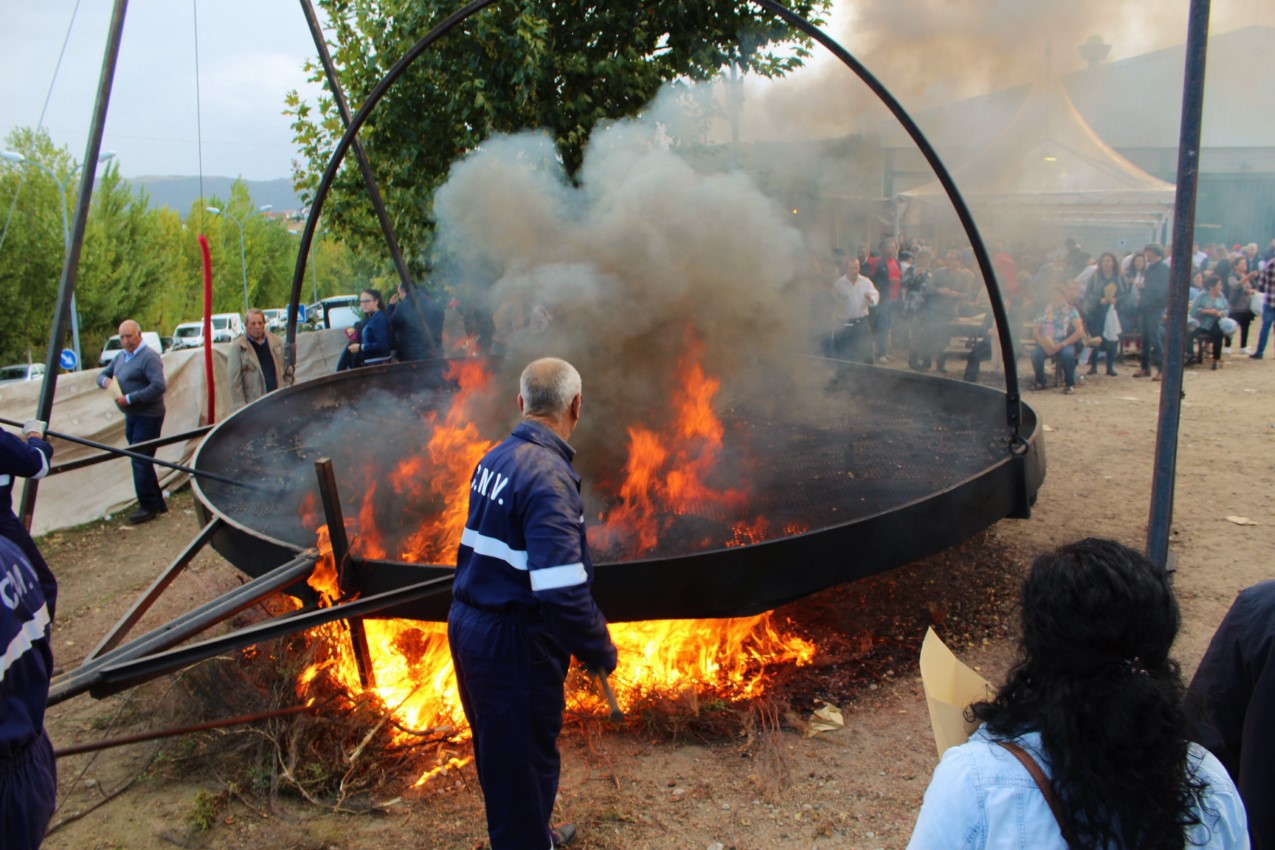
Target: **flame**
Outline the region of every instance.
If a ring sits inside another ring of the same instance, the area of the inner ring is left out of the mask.
[[[719,464],[725,430],[712,405],[721,381],[706,375],[701,364],[703,344],[688,330],[685,349],[678,363],[671,419],[659,432],[636,425],[628,429],[629,442],[623,482],[618,489],[618,501],[589,531],[590,546],[603,550],[631,550],[638,554],[652,551],[674,517],[687,514],[738,513],[747,505],[748,493],[739,487],[718,490],[705,483]]]
[[[661,428],[636,424],[628,428],[628,456],[613,506],[589,532],[591,545],[640,552],[652,551],[675,517],[688,514],[740,515],[749,497],[743,488],[717,488],[710,483],[720,460],[726,430],[712,407],[721,382],[705,374],[701,363],[702,345],[690,333],[679,364],[669,419]],[[815,652],[813,644],[781,628],[770,613],[744,618],[693,621],[679,620],[613,624],[611,630],[621,663],[611,680],[620,706],[630,710],[644,699],[709,690],[729,700],[747,699],[762,692],[771,664],[810,664]],[[471,401],[486,390],[491,377],[477,360],[454,361],[448,376],[460,386],[446,414],[425,414],[422,422],[430,436],[423,451],[401,461],[381,482],[366,480],[360,510],[344,521],[353,551],[361,558],[385,558],[386,551],[373,508],[378,487],[391,488],[395,505],[408,505],[428,517],[397,548],[396,559],[417,563],[453,563],[467,514],[470,477],[474,468],[495,443],[482,438],[470,416]],[[364,620],[375,682],[374,693],[393,717],[399,736],[416,741],[423,732],[468,737],[443,624],[403,620]],[[323,678],[354,694],[363,691],[346,624],[336,622],[315,631],[326,647],[325,657],[297,679],[298,694],[305,700]],[[321,557],[309,581],[329,605],[341,596],[327,527],[320,524],[312,495],[302,505],[303,523],[315,528]],[[775,528],[763,517],[733,523],[726,546],[748,545],[774,536]],[[417,780],[418,787],[437,774],[467,762],[453,758],[430,769]],[[583,705],[601,707],[601,699],[591,687],[572,696]],[[781,533],[799,534],[806,529],[789,523]]]
[[[782,633],[770,612],[750,617],[712,620],[669,620],[611,624],[611,634],[619,652],[620,665],[612,678],[613,687],[621,707],[630,708],[642,697],[674,694],[689,688],[714,690],[732,699],[747,699],[761,693],[769,665],[788,663],[803,666],[811,663],[815,654],[815,645],[799,636]]]

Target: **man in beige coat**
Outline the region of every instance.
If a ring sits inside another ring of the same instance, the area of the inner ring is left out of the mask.
[[[228,357],[228,373],[233,411],[280,387],[291,384],[291,378],[285,381],[283,375],[284,360],[282,340],[273,334],[266,333],[266,318],[260,309],[250,309],[246,317],[246,333],[232,341]]]

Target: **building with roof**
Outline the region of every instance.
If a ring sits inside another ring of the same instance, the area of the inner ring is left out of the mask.
[[[1176,178],[1185,49],[1184,44],[1113,62],[1102,62],[1091,56],[1088,68],[1061,75],[1060,90],[1025,84],[916,113],[917,121],[957,176],[958,185],[971,194],[975,215],[981,219],[978,194],[1004,195],[1007,188],[1038,189],[1043,197],[1062,190],[1043,167],[1051,153],[1049,133],[1041,134],[1041,121],[1052,121],[1053,144],[1080,145],[1092,161],[1072,176],[1084,175],[1095,190],[1108,181],[1114,193],[1126,190],[1135,171],[1157,181],[1161,191]],[[1275,46],[1275,27],[1251,26],[1210,37],[1208,43],[1196,221],[1197,242],[1258,242],[1264,245],[1275,235],[1275,112],[1267,103],[1268,93],[1275,90],[1275,64],[1267,60]],[[901,129],[882,131],[886,167],[883,182],[886,196],[907,198],[932,192],[933,175]],[[1069,233],[1091,231],[1098,223],[1054,214],[1053,219]],[[1080,124],[1091,131],[1099,145],[1086,143]],[[1020,212],[1028,206],[1019,196]]]

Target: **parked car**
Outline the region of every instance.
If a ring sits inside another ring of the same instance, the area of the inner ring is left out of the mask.
[[[104,367],[114,359],[123,350],[119,335],[113,335],[106,342],[99,358],[98,367]],[[162,344],[160,336],[155,332],[145,330],[142,334],[142,341],[150,349],[162,355],[165,351]]]
[[[204,343],[202,322],[190,322],[177,325],[174,329],[172,350],[177,350],[202,347]]]
[[[0,384],[4,384],[39,380],[43,378],[45,371],[44,365],[40,363],[32,363],[28,364],[19,364],[0,367]]]

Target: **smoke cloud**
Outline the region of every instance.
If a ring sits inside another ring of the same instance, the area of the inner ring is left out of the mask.
[[[518,369],[537,356],[560,356],[574,363],[583,375],[588,414],[576,440],[593,444],[590,454],[614,460],[630,422],[659,428],[676,384],[679,358],[693,345],[702,345],[701,364],[727,385],[758,378],[780,352],[802,341],[792,337],[805,308],[790,291],[806,250],[789,211],[767,195],[742,171],[714,172],[694,167],[679,151],[674,135],[689,118],[670,89],[639,119],[614,124],[595,132],[576,185],[563,173],[549,138],[537,132],[493,139],[457,165],[435,199],[442,279],[464,299],[492,310],[496,337],[508,355],[501,385],[513,388]]]

